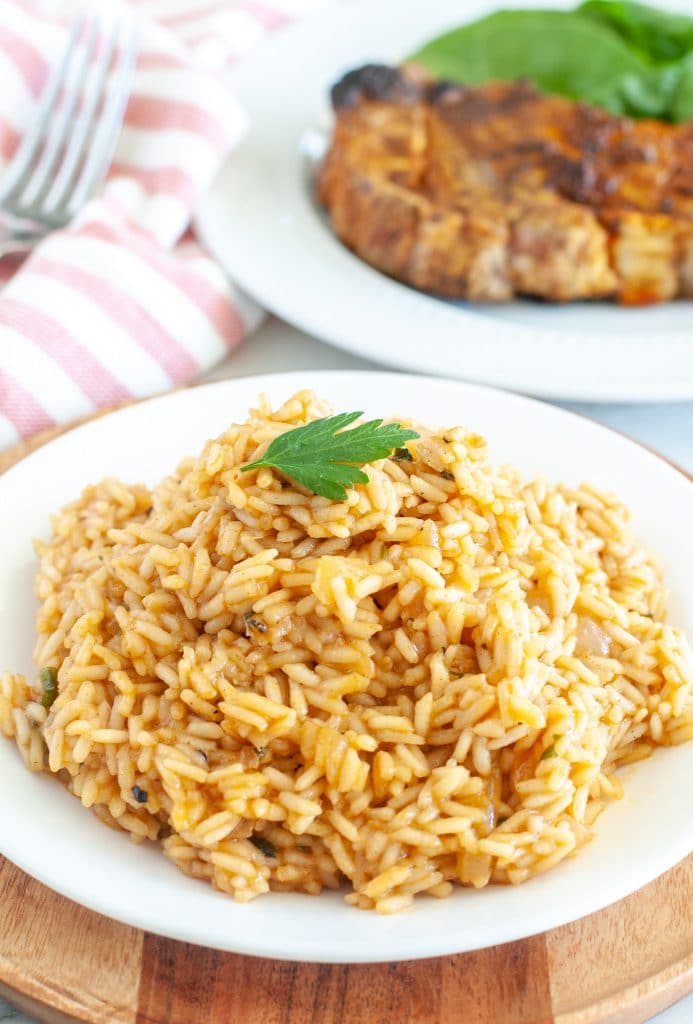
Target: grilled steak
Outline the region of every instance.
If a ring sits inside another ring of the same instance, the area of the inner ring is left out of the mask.
[[[320,175],[319,193],[339,237],[364,260],[399,280],[439,295],[481,301],[503,301],[520,294],[556,301],[609,297],[626,304],[641,304],[693,296],[693,123],[675,126],[652,120],[633,121],[563,97],[540,95],[531,84],[494,82],[474,87],[422,82],[411,72],[371,64],[345,76],[331,91],[336,117],[333,139]]]

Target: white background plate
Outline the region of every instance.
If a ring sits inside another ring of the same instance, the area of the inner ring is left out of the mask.
[[[497,306],[450,303],[415,291],[375,271],[342,246],[317,211],[310,194],[301,143],[306,130],[330,126],[328,88],[345,71],[369,61],[396,63],[438,32],[485,13],[499,5],[492,0],[430,0],[408,4],[399,0],[361,0],[321,11],[266,40],[231,75],[232,88],[250,115],[250,134],[234,152],[198,211],[197,226],[205,243],[238,283],[273,311],[309,332],[348,350],[391,366],[494,384],[537,395],[588,400],[693,399],[693,302],[677,302],[640,309],[626,309],[605,303],[556,306],[520,301]],[[574,6],[558,0],[503,0],[505,7]],[[668,0],[667,7],[690,11],[689,0]]]
[[[449,900],[418,899],[413,910],[388,919],[349,908],[339,895],[270,894],[244,906],[183,875],[152,846],[137,846],[102,825],[52,778],[28,774],[12,744],[0,738],[0,851],[37,879],[89,908],[155,933],[237,952],[291,959],[350,962],[410,959],[474,949],[540,932],[594,911],[642,886],[693,850],[693,744],[660,752],[625,773],[625,799],[609,807],[600,820],[597,839],[572,860],[522,886],[457,891]],[[488,436],[493,460],[515,462],[527,475],[538,473],[573,483],[586,479],[619,492],[633,508],[636,532],[662,559],[672,593],[671,619],[693,635],[693,549],[688,540],[693,519],[693,486],[684,476],[641,447],[589,421],[521,397],[454,382],[379,373],[299,373],[222,382],[152,400],[92,422],[39,450],[0,478],[0,667],[31,673],[34,609],[32,536],[47,534],[48,514],[75,497],[84,485],[107,475],[153,483],[235,419],[242,419],[261,390],[277,403],[299,388],[312,387],[342,411],[359,407],[372,416],[407,414],[444,426],[463,422]]]

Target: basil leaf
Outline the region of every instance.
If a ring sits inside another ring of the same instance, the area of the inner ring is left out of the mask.
[[[432,40],[408,59],[421,64],[435,77],[465,84],[477,84],[491,79],[512,80],[525,76],[531,79],[540,90],[561,94],[574,98],[583,98],[617,76],[630,72],[640,72],[647,66],[643,58],[609,27],[576,13],[544,10],[506,11],[502,10],[480,20],[452,30]]]
[[[540,91],[560,94],[600,106],[617,115],[655,118],[677,122],[693,119],[693,17],[675,14],[629,0],[588,0],[573,12],[542,10],[501,11],[433,39],[410,58],[423,65],[432,76],[464,84],[477,84],[493,79],[510,80],[528,76]]]
[[[587,0],[577,9],[578,13],[610,28],[654,63],[660,64],[680,60],[693,50],[693,18],[686,15],[670,12],[644,4],[619,0]]]
[[[670,113],[670,119],[675,123],[680,123],[689,120],[693,120],[693,50],[681,63],[681,72],[673,98]]]
[[[645,117],[680,122],[693,118],[693,53],[684,60],[674,64],[648,68],[637,74],[630,72],[613,79],[602,87],[585,97],[591,102],[604,107],[613,113],[638,118]]]

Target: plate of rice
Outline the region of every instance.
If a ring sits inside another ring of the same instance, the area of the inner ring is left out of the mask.
[[[298,960],[353,962],[411,959],[466,951],[548,930],[604,907],[652,880],[693,851],[693,662],[686,637],[693,637],[693,551],[688,539],[693,513],[691,480],[656,455],[588,420],[525,398],[458,382],[383,373],[303,372],[226,381],[146,401],[82,426],[34,453],[0,478],[0,610],[0,852],[41,882],[92,910],[158,934],[240,953]]]

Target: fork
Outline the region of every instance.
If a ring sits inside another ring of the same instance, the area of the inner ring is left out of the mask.
[[[4,237],[0,242],[0,257],[8,253],[30,251],[49,231],[65,226],[81,208],[105,176],[112,158],[128,101],[138,50],[138,33],[136,23],[128,17],[116,15],[106,19],[98,12],[79,13],[71,24],[66,45],[43,90],[33,122],[0,180],[0,220],[4,222]]]

